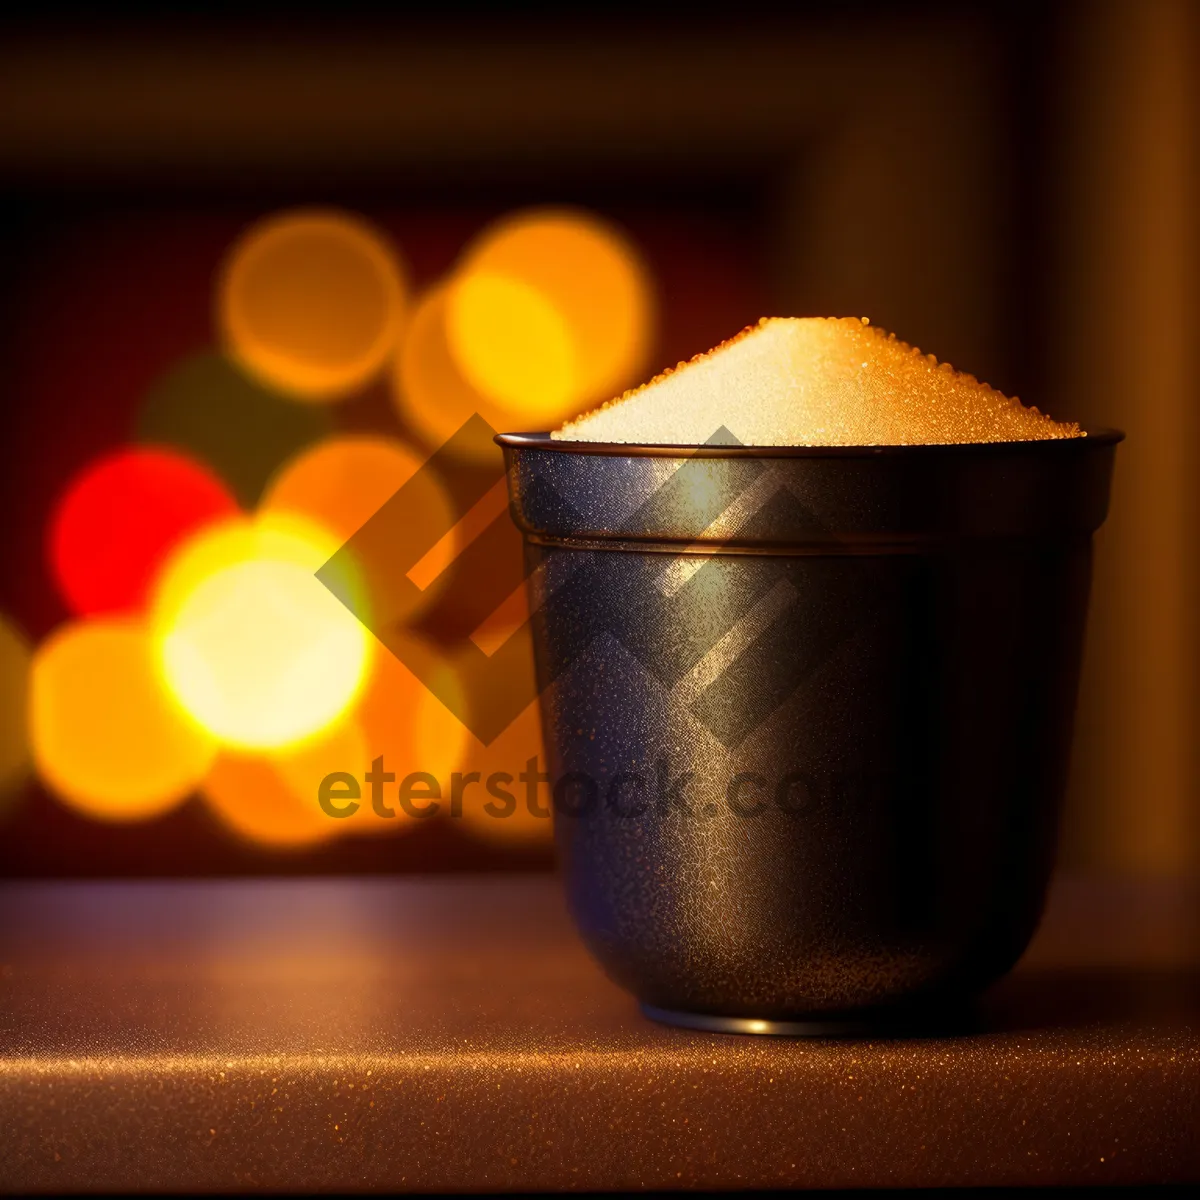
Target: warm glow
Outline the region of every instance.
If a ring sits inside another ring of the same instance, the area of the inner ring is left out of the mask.
[[[518,779],[532,757],[538,760],[537,771],[547,771],[539,705],[536,699],[487,747],[473,735],[468,733],[464,770],[480,772],[481,786],[469,790],[464,800],[462,826],[472,835],[490,842],[517,845],[548,844],[552,839],[552,820],[531,814],[528,804],[527,785]],[[486,621],[473,635],[473,640],[491,655],[516,632],[518,625],[502,625],[497,615]],[[515,800],[514,812],[502,817],[493,814],[504,809],[505,803],[486,791],[488,778],[497,772],[513,776],[512,782],[497,781],[497,785],[511,792]],[[536,791],[536,804],[547,810],[552,803],[549,785],[539,784]],[[518,609],[525,606],[515,596],[504,608]],[[485,808],[489,803],[494,807],[491,813]]]
[[[318,788],[327,774],[347,771],[360,779],[367,765],[364,736],[356,721],[346,720],[329,733],[287,750],[255,755],[223,751],[201,788],[205,801],[221,822],[242,838],[261,845],[278,848],[302,848],[317,844],[346,831],[347,821],[329,817],[318,805]]]
[[[168,810],[197,786],[213,759],[215,745],[174,706],[160,684],[151,637],[143,624],[133,619],[104,618],[64,626],[44,642],[36,652],[32,668],[30,732],[36,764],[41,776],[70,806],[90,816],[113,821],[148,819]]]
[[[514,591],[493,610],[470,635],[471,639],[489,659],[530,616],[527,584],[523,580]]]
[[[462,824],[473,835],[490,842],[514,844],[548,844],[553,837],[552,820],[531,814],[527,802],[527,785],[517,778],[525,770],[528,760],[537,757],[539,771],[546,771],[546,757],[543,741],[539,705],[535,700],[487,747],[470,734],[465,770],[480,772],[483,786],[470,790],[464,804]],[[508,773],[514,780],[501,784],[516,798],[515,810],[508,817],[498,817],[487,811],[484,805],[491,803],[496,811],[502,811],[502,803],[486,792],[487,780],[495,773]],[[549,785],[542,784],[537,787],[536,803],[547,810],[552,803]]]
[[[180,542],[206,524],[237,512],[236,502],[220,480],[201,464],[170,449],[146,448],[119,451],[92,464],[72,481],[53,514],[49,539],[50,560],[61,594],[76,614],[134,611],[144,606],[161,563]]]
[[[6,806],[6,799],[25,775],[29,758],[27,707],[31,652],[29,643],[20,630],[4,615],[0,613],[0,810]]]
[[[401,486],[417,475],[412,487],[421,489],[408,507],[412,521],[422,525],[413,535],[417,543],[435,546],[424,565],[429,571],[428,583],[440,576],[457,553],[457,539],[443,536],[456,525],[451,502],[442,484],[431,471],[419,472],[424,459],[405,444],[393,438],[364,435],[349,435],[330,439],[305,452],[287,464],[266,491],[261,506],[263,511],[291,512],[314,519],[344,543],[393,496]],[[388,614],[395,620],[410,614],[397,610],[395,600]],[[430,591],[410,597],[416,602],[427,602],[434,593]]]
[[[458,718],[396,656],[381,650],[373,675],[358,708],[358,720],[364,732],[368,759],[383,757],[385,770],[395,773],[398,782],[410,773],[422,772],[435,776],[443,790],[449,787],[451,773],[463,769],[469,734]],[[409,827],[418,820],[407,816],[395,802],[397,784],[387,784],[384,793],[386,804],[396,812],[395,818],[380,818],[371,807],[368,789],[364,786],[362,808],[343,822],[351,832],[390,833]],[[413,637],[405,638],[404,659],[422,664],[422,672],[441,692],[462,696],[453,666],[442,660],[437,651]]]
[[[393,384],[393,399],[402,418],[433,448],[441,447],[477,412],[497,431],[511,423],[500,408],[469,383],[449,349],[446,326],[447,288],[441,285],[424,294],[414,312],[396,362]],[[482,454],[499,457],[498,449],[489,445],[481,447]]]
[[[653,336],[654,305],[649,274],[637,251],[618,229],[591,213],[564,209],[542,209],[517,214],[492,225],[467,252],[459,270],[450,319],[451,344],[469,377],[508,408],[512,415],[551,423],[581,404],[609,398],[638,379]],[[488,339],[485,316],[511,329],[511,352]],[[557,323],[546,316],[544,308],[520,299],[515,283],[523,284],[557,314]],[[474,296],[469,280],[510,280],[507,296],[495,281],[488,284],[482,298]],[[527,357],[549,359],[533,381]],[[569,352],[565,356],[558,340],[566,333]],[[533,390],[543,372],[546,378],[541,391]]]
[[[489,398],[515,421],[539,428],[558,421],[584,393],[583,366],[567,320],[551,298],[523,279],[487,270],[465,271],[450,288],[447,310],[447,336],[452,355],[472,387]]]
[[[367,382],[380,371],[395,348],[405,316],[405,286],[394,248],[364,220],[334,211],[302,210],[277,214],[258,223],[233,248],[218,284],[218,322],[229,350],[238,361],[264,381],[305,400],[338,399]]]
[[[163,675],[176,699],[195,720],[229,746],[259,749],[289,745],[323,730],[344,713],[356,697],[369,665],[369,633],[314,575],[339,547],[337,538],[307,521],[277,513],[250,520],[230,522],[198,536],[168,564],[155,601],[154,618]]]

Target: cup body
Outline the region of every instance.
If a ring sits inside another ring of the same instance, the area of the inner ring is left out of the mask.
[[[525,537],[543,723],[555,800],[556,839],[570,910],[584,940],[610,976],[650,1008],[685,1020],[824,1021],[921,1008],[973,994],[1016,962],[1037,925],[1051,868],[1069,750],[1090,573],[1092,534],[1105,518],[1116,433],[1080,439],[992,445],[866,448],[635,447],[552,441],[544,435],[503,435],[513,514]]]

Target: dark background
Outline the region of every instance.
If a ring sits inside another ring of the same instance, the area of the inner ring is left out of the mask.
[[[578,203],[621,221],[643,250],[657,277],[663,320],[655,368],[708,347],[764,313],[861,315],[1057,417],[1125,428],[1111,522],[1102,533],[1064,853],[1072,866],[1176,874],[1200,864],[1196,795],[1198,459],[1195,372],[1197,11],[1182,0],[1086,4],[805,4],[724,18],[655,7],[521,11],[502,20],[457,9],[383,22],[351,7],[323,19],[272,14],[157,20],[59,15],[10,21],[0,37],[0,350],[5,390],[0,445],[3,558],[0,605],[36,638],[65,618],[43,566],[41,535],[53,497],[79,465],[128,437],[141,396],[172,362],[211,343],[209,287],[214,266],[237,231],[260,214],[292,204],[332,203],[366,213],[400,241],[418,287],[445,271],[470,235],[496,216],[523,204]],[[55,874],[498,868],[549,864],[549,852],[490,849],[436,823],[409,836],[280,856],[238,845],[215,829],[195,802],[142,828],[86,823],[34,789],[0,831],[0,873]],[[347,420],[371,427],[389,411],[381,397],[355,400]]]

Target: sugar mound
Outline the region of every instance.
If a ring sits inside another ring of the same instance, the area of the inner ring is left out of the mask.
[[[649,444],[699,445],[724,426],[747,446],[904,445],[1039,440],[1084,436],[1076,425],[1057,422],[890,335],[857,318],[765,318],[733,338],[566,425],[551,436],[562,440]]]

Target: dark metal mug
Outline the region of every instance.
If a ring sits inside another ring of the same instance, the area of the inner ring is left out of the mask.
[[[701,1027],[756,1032],[801,1032],[931,1010],[974,994],[1015,964],[1038,923],[1052,862],[1070,743],[1090,574],[1092,534],[1105,519],[1115,445],[1123,435],[1106,431],[1079,439],[993,444],[863,448],[650,447],[555,441],[544,434],[502,434],[513,515],[526,541],[542,715],[555,798],[556,837],[570,910],[586,943],[611,977],[636,995],[650,1016]]]

